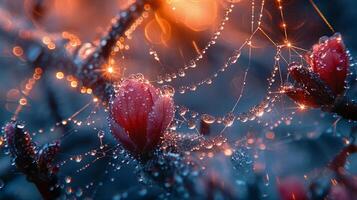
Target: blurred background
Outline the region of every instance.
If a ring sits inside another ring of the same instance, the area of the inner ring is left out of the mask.
[[[118,199],[126,197],[130,199],[145,199],[154,198],[161,190],[149,190],[137,180],[137,176],[133,172],[134,164],[123,164],[121,169],[113,170],[112,164],[116,162],[109,156],[104,156],[99,153],[93,156],[89,153],[105,144],[113,146],[117,143],[109,133],[106,120],[107,114],[100,108],[88,103],[92,102],[92,95],[80,94],[72,85],[67,73],[64,78],[58,78],[58,71],[50,69],[45,71],[33,87],[18,118],[26,122],[28,129],[35,135],[34,140],[40,145],[61,138],[61,150],[58,161],[63,164],[59,174],[68,194],[68,198]],[[265,199],[277,199],[276,181],[281,178],[295,176],[303,179],[304,175],[310,176],[311,172],[324,166],[343,146],[352,130],[353,124],[317,110],[300,110],[288,99],[284,97],[264,118],[244,123],[238,121],[231,127],[224,130],[224,134],[231,142],[235,152],[246,151],[244,161],[240,157],[236,163],[230,156],[218,155],[206,162],[208,170],[218,174],[242,194],[242,185],[254,180],[251,171],[252,165],[261,167],[265,175],[264,181],[261,186]],[[218,40],[203,56],[196,68],[187,70],[185,77],[167,83],[176,88],[175,103],[199,113],[206,113],[216,116],[223,116],[231,110],[244,87],[243,95],[236,109],[236,113],[245,112],[265,98],[268,85],[268,79],[273,69],[276,48],[262,33],[257,33],[252,40],[252,52],[250,57],[247,47],[242,52],[242,56],[237,63],[218,76],[213,83],[182,94],[177,92],[181,85],[191,86],[195,83],[213,74],[223,65],[234,50],[239,48],[251,34],[252,1],[236,0],[231,14]],[[197,56],[197,51],[204,48],[222,21],[229,3],[225,0],[163,0],[161,7],[154,13],[149,13],[123,44],[120,51],[115,57],[115,69],[118,74],[116,78],[139,72],[159,86],[154,80],[176,72]],[[8,13],[7,19],[17,18],[25,21],[31,29],[55,34],[66,32],[76,35],[82,43],[91,42],[95,44],[107,29],[111,20],[119,11],[128,7],[133,0],[38,0],[0,0],[0,9]],[[0,36],[0,121],[2,125],[10,120],[17,107],[29,80],[33,76],[34,68],[15,56],[16,52],[16,41],[5,40]],[[322,36],[334,35],[315,10],[308,0],[286,0],[283,4],[289,42],[298,47],[309,49]],[[316,0],[317,5],[336,31],[341,33],[345,43],[353,56],[356,52],[357,42],[354,37],[357,33],[356,11],[357,2],[353,0],[334,1]],[[16,171],[6,150],[0,152],[0,199],[40,199],[39,195],[34,186],[25,180],[24,176]],[[285,38],[279,11],[275,1],[266,0],[262,21],[262,29],[277,43],[284,44]],[[351,156],[347,168],[352,173],[357,174],[357,156]],[[254,138],[256,142],[247,149],[245,145],[235,145],[241,138]],[[223,128],[222,124],[213,124],[208,138],[217,135]],[[286,63],[281,63],[282,83],[287,82]],[[356,87],[352,83],[347,95],[356,98]],[[61,122],[81,110],[75,118],[77,123]],[[255,0],[255,15],[257,19],[262,2]],[[194,132],[184,125],[177,130],[188,134]],[[33,4],[41,2],[42,7],[34,11]],[[103,140],[98,138],[98,131],[106,132]],[[245,72],[249,66],[245,83],[243,87]],[[131,193],[146,193],[136,196]],[[200,122],[196,119],[197,128]],[[290,118],[293,111],[296,113]],[[4,146],[2,139],[0,145]]]

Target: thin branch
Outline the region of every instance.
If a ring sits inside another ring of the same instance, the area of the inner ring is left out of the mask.
[[[53,43],[56,45],[56,49],[50,49],[42,43],[42,36],[49,34],[29,30],[23,31],[24,27],[28,27],[25,22],[18,19],[11,19],[11,21],[4,19],[0,20],[0,37],[10,42],[12,41],[23,48],[24,52],[24,56],[23,57],[28,64],[32,66],[40,66],[45,69],[49,68],[63,71],[67,74],[74,75],[79,82],[79,85],[92,89],[94,95],[101,99],[104,103],[108,102],[110,96],[113,92],[112,81],[105,78],[102,73],[102,67],[107,60],[113,47],[115,46],[117,39],[124,35],[125,31],[128,30],[135,21],[141,14],[145,10],[145,6],[148,5],[152,8],[156,8],[158,5],[158,0],[138,0],[126,10],[121,11],[115,19],[107,34],[103,36],[95,50],[95,51],[83,60],[82,61],[78,54],[79,48],[72,52],[68,52],[65,46],[68,42],[67,40],[52,34],[54,39]],[[10,15],[5,11],[0,9],[0,16],[5,16]]]
[[[26,175],[28,181],[34,183],[44,199],[54,199],[58,198],[61,194],[61,189],[59,185],[57,174],[58,169],[56,165],[52,165],[55,157],[59,151],[59,143],[50,144],[46,145],[38,151],[37,149],[38,147],[32,142],[32,138],[28,132],[24,130],[25,125],[14,121],[7,123],[4,129],[6,139],[9,150],[12,157],[17,168],[21,172]]]

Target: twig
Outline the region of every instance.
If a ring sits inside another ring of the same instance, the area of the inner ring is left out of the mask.
[[[53,165],[53,161],[59,150],[59,143],[49,144],[44,146],[41,150],[37,151],[37,146],[32,142],[32,138],[28,132],[24,130],[24,124],[13,121],[8,123],[5,127],[5,135],[8,147],[11,155],[18,170],[27,176],[27,180],[34,183],[44,199],[55,199],[59,197],[61,193],[61,190],[59,186],[57,174],[58,169],[56,165]]]
[[[354,102],[349,100],[347,96],[336,96],[328,86],[321,80],[317,74],[311,71],[304,67],[293,64],[289,69],[290,73],[297,83],[293,86],[284,86],[283,90],[285,94],[298,103],[304,105],[309,106],[315,108],[320,108],[326,112],[335,113],[348,120],[357,121],[357,104]]]
[[[42,36],[47,34],[29,30],[25,31],[22,29],[27,25],[23,21],[14,19],[10,24],[8,20],[0,20],[0,37],[5,39],[7,41],[16,41],[16,44],[22,47],[24,51],[24,58],[29,65],[61,70],[68,74],[74,75],[80,83],[79,85],[92,89],[94,95],[101,99],[104,103],[108,102],[110,96],[113,92],[112,82],[103,77],[102,71],[102,66],[108,58],[112,49],[115,45],[118,38],[124,35],[125,31],[132,25],[145,9],[145,5],[150,5],[152,9],[158,7],[158,0],[138,0],[126,10],[119,13],[108,32],[101,40],[95,51],[83,60],[78,55],[79,48],[73,52],[68,52],[65,47],[68,41],[59,37],[55,37],[53,42],[56,46],[56,48],[52,50],[42,43]],[[5,10],[0,10],[0,16],[5,16],[8,14]],[[26,33],[24,37],[24,32]]]

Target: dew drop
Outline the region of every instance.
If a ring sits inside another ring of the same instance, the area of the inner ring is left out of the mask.
[[[3,180],[0,179],[0,191],[3,187],[4,189],[5,184]]]
[[[232,126],[234,122],[235,118],[234,114],[230,112],[231,113],[229,113],[225,116],[223,120],[223,124],[228,127]]]
[[[106,133],[102,130],[98,131],[98,136],[100,139],[104,138],[105,134]]]
[[[196,128],[196,121],[194,120],[189,120],[188,123],[188,128],[191,129],[191,130]]]
[[[207,114],[203,114],[201,117],[201,118],[205,123],[210,124],[214,123],[215,122],[215,118],[212,116]]]
[[[82,155],[76,155],[75,158],[74,158],[77,163],[81,162],[82,160]]]
[[[71,183],[72,179],[70,176],[66,176],[65,178],[65,182],[68,184]]]
[[[178,76],[180,77],[184,77],[186,75],[184,69],[179,69],[178,72]]]
[[[170,96],[170,97],[174,96],[175,92],[175,90],[172,86],[168,85],[165,85],[161,87],[161,91],[162,95],[166,96]]]

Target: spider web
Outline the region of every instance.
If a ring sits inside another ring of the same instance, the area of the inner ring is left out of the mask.
[[[182,147],[183,151],[192,152],[198,149],[205,153],[197,155],[201,165],[205,166],[210,158],[222,154],[233,159],[237,171],[252,169],[253,159],[259,157],[260,152],[255,152],[253,156],[246,152],[255,149],[263,151],[277,143],[293,141],[297,139],[288,133],[275,138],[274,129],[292,122],[296,113],[306,108],[302,105],[294,105],[283,98],[282,88],[288,81],[287,67],[293,62],[297,62],[307,65],[304,55],[309,51],[303,47],[297,46],[297,41],[291,42],[289,35],[289,25],[286,19],[283,1],[277,0],[273,8],[269,7],[279,14],[280,28],[277,32],[282,33],[283,39],[278,41],[264,25],[264,20],[269,13],[265,0],[249,0],[249,10],[250,22],[247,28],[249,34],[233,49],[221,65],[207,76],[199,80],[192,78],[204,66],[203,62],[207,58],[207,54],[215,48],[225,33],[228,24],[233,21],[232,14],[236,8],[241,6],[241,2],[226,3],[221,21],[205,46],[201,50],[195,45],[197,55],[173,72],[160,74],[149,81],[155,84],[162,85],[162,90],[172,93],[176,96],[187,95],[194,95],[200,90],[206,87],[211,87],[234,68],[241,68],[242,72],[240,82],[241,87],[236,98],[230,105],[229,109],[222,115],[194,110],[188,105],[176,105],[176,118],[169,129],[176,132],[176,136],[166,136],[167,141],[182,140],[186,139],[196,144],[189,145]],[[145,196],[148,192],[148,184],[152,186],[146,178],[140,174],[140,164],[120,145],[113,141],[106,126],[106,121],[103,116],[98,99],[93,98],[81,108],[66,119],[58,122],[47,130],[43,129],[35,131],[34,135],[46,132],[55,132],[64,127],[71,127],[59,138],[63,144],[74,135],[82,135],[87,128],[98,137],[97,145],[85,152],[72,155],[64,155],[59,164],[64,172],[60,173],[62,181],[62,185],[65,189],[67,197],[95,197],[100,189],[108,184],[116,183],[116,178],[123,168],[131,167],[137,170],[138,181],[143,184],[129,188],[113,197],[113,199],[130,198],[131,190],[139,191],[139,195]],[[267,79],[265,94],[261,101],[256,104],[251,105],[243,111],[238,111],[242,100],[248,92],[247,88],[251,71],[255,68],[255,52],[259,47],[260,43],[269,43],[275,54],[271,59],[270,75]],[[240,135],[232,140],[227,130],[240,123],[260,123],[268,131],[262,135],[254,135],[246,134]],[[127,59],[126,52],[128,48],[125,41],[119,41],[117,50],[113,52],[108,67]],[[76,182],[82,176],[86,176],[97,162],[101,165],[102,173],[98,176],[94,176],[93,181],[82,185]],[[162,60],[164,56],[160,55],[153,45],[147,44],[149,51],[148,53],[161,68],[168,68]],[[36,69],[24,92],[24,96],[28,96],[34,86],[43,74],[40,69]],[[211,126],[217,126],[215,130],[216,134],[207,138],[201,135],[199,124],[205,123]],[[148,17],[146,12],[132,27],[126,36],[132,37],[139,27],[143,25]],[[12,118],[17,118],[22,109],[28,105],[26,97],[20,99],[19,104]],[[56,72],[56,78],[68,82],[72,88],[77,86],[74,79],[67,76],[65,80],[62,72]],[[309,1],[313,7],[326,24],[329,29],[334,32],[333,28],[313,1]],[[266,172],[265,177],[267,185],[269,182],[269,176]],[[81,93],[91,94],[90,90],[85,90]],[[72,40],[80,40],[74,36],[70,36]],[[126,72],[127,68],[122,65],[122,71]],[[14,55],[21,50],[14,51]],[[73,165],[77,169],[73,172]],[[183,79],[188,81],[176,81]]]

